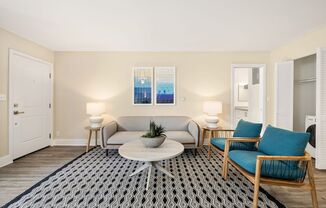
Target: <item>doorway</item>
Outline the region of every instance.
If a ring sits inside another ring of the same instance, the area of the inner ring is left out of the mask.
[[[12,159],[15,159],[45,147],[51,145],[52,131],[52,117],[53,113],[52,108],[52,74],[53,66],[52,64],[14,50],[10,49],[9,54],[9,105],[8,109],[9,117],[9,151]]]
[[[253,122],[265,124],[266,116],[266,76],[266,64],[235,64],[237,65],[232,65],[231,70],[232,75],[231,76],[231,124],[232,128],[235,128],[239,120],[242,119]]]

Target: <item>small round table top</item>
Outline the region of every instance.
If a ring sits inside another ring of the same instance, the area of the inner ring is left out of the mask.
[[[146,162],[152,162],[164,160],[173,158],[183,153],[184,149],[184,146],[180,143],[172,140],[166,139],[162,145],[157,148],[146,148],[140,139],[137,139],[137,140],[126,143],[122,145],[119,149],[119,154],[123,157],[127,159]]]
[[[90,130],[97,131],[101,129],[101,127],[96,127],[86,126],[85,128],[86,130]]]
[[[222,130],[223,128],[219,126],[215,128],[211,128],[207,126],[205,126],[201,128],[207,130],[213,130],[211,131],[218,130]]]

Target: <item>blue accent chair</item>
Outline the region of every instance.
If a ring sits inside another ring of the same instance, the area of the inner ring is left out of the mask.
[[[305,152],[305,149],[310,137],[310,133],[301,133],[273,127],[269,125],[266,129],[262,138],[259,142],[258,149],[254,150],[236,150],[231,148],[233,142],[239,142],[240,140],[236,138],[227,140],[225,146],[225,160],[223,166],[223,177],[227,180],[228,170],[228,164],[230,164],[239,171],[250,181],[254,184],[253,208],[258,207],[258,197],[260,184],[263,183],[273,185],[308,188],[311,192],[313,207],[318,207],[313,171],[311,156]],[[309,183],[303,183],[307,173],[308,173]],[[242,140],[241,140],[241,142],[247,142]]]
[[[229,149],[234,150],[256,150],[256,143],[259,139],[262,127],[262,124],[249,122],[241,119],[238,123],[236,129],[234,130],[226,129],[222,129],[216,130],[214,131],[218,133],[217,137],[211,138],[210,140],[208,152],[208,158],[210,161],[211,155],[213,150],[220,154],[220,155],[224,156],[225,149],[225,145],[227,140],[236,138],[240,141],[238,142],[233,142],[230,147]],[[225,156],[224,159],[225,161]]]

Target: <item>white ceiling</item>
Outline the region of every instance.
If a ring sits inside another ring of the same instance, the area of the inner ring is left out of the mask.
[[[326,0],[0,0],[0,27],[4,28],[56,51],[203,51],[265,51],[273,49],[304,33],[326,24]]]

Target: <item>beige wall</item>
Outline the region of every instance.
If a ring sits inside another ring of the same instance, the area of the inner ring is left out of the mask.
[[[268,107],[270,122],[273,123],[274,108],[272,100],[274,100],[274,80],[273,82],[274,74],[274,64],[281,61],[297,59],[303,57],[316,53],[316,49],[320,47],[326,47],[326,26],[320,28],[313,31],[307,33],[297,38],[285,45],[272,51],[271,52],[271,58],[270,67],[268,71],[268,79],[270,79],[268,89],[268,94],[271,100],[270,104]]]
[[[203,121],[202,105],[203,101],[213,99],[221,100],[224,104],[224,111],[221,120],[222,125],[228,126],[230,121],[229,115],[230,93],[230,68],[232,63],[267,63],[267,95],[270,99],[267,103],[267,122],[273,122],[273,75],[274,62],[306,56],[314,53],[317,47],[326,47],[326,27],[310,32],[271,52],[234,52],[152,52],[58,52],[54,53],[45,48],[4,30],[0,29],[0,93],[8,95],[8,49],[12,48],[50,62],[55,62],[55,132],[59,133],[55,138],[74,139],[86,137],[83,127],[87,124],[87,115],[85,115],[85,103],[89,101],[102,100],[107,103],[107,111],[113,118],[124,115],[187,115],[195,118],[199,121]],[[165,106],[149,107],[133,106],[131,101],[132,93],[131,70],[133,66],[177,66],[177,104],[173,106]],[[8,154],[7,109],[7,102],[0,102],[0,157]]]
[[[206,53],[194,52],[86,52],[55,52],[55,131],[59,131],[55,138],[64,138],[78,139],[86,137],[83,127],[88,124],[85,112],[85,103],[89,101],[99,101],[104,100],[107,104],[107,113],[114,118],[115,117],[127,115],[188,115],[202,122],[202,104],[204,100],[217,99],[223,102],[223,115],[221,115],[221,123],[225,126],[229,126],[230,119],[229,114],[230,97],[231,63],[239,63],[268,64],[270,60],[270,54],[267,52],[252,53],[248,52],[208,52]],[[173,106],[132,106],[132,66],[176,66],[176,88],[177,104]]]
[[[0,28],[0,94],[6,94],[8,100],[8,61],[9,57],[8,54],[9,48],[15,49],[15,50],[26,53],[33,56],[47,61],[53,63],[54,57],[54,53],[51,51],[43,47],[9,32],[4,30]],[[8,147],[8,114],[7,109],[8,105],[7,101],[0,101],[0,157],[9,154]]]

